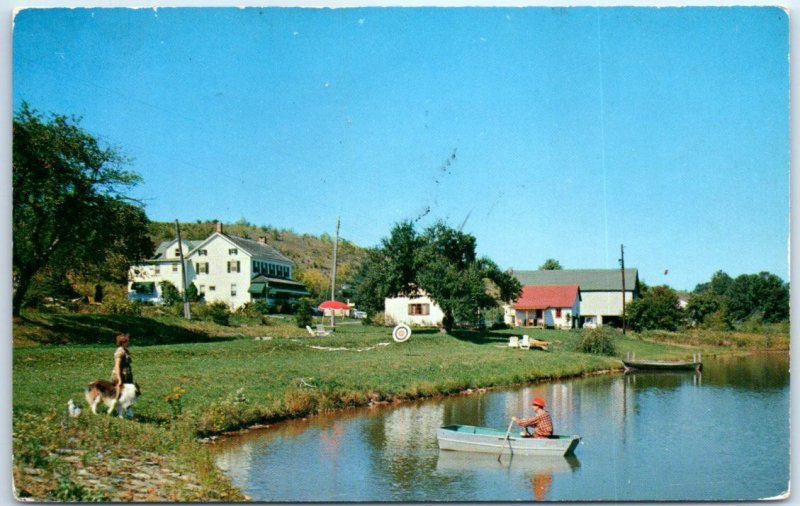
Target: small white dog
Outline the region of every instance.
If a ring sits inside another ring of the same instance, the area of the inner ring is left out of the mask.
[[[97,380],[92,382],[86,387],[85,394],[86,400],[94,414],[97,414],[97,406],[102,402],[108,409],[106,414],[111,414],[116,407],[118,416],[131,418],[133,414],[131,406],[141,394],[138,384],[134,383],[126,383],[122,385],[122,392],[118,400],[116,387],[112,382],[104,380]]]

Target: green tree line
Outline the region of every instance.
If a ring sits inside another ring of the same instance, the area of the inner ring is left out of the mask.
[[[768,272],[761,272],[757,274],[743,274],[734,278],[722,271],[718,271],[706,282],[700,284],[689,294],[686,307],[681,307],[677,292],[668,286],[642,287],[642,296],[626,305],[628,324],[634,330],[662,329],[674,331],[686,326],[693,326],[718,330],[729,330],[744,324],[759,325],[789,321],[789,285],[776,275]]]

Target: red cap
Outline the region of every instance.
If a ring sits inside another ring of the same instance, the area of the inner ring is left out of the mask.
[[[543,408],[545,407],[545,400],[540,397],[534,397],[531,403],[531,405],[537,405]]]

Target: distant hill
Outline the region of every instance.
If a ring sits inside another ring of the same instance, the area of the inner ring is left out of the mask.
[[[291,259],[295,265],[294,279],[305,283],[314,298],[330,298],[330,284],[333,256],[333,237],[325,233],[318,237],[310,234],[300,234],[288,229],[280,229],[270,226],[259,226],[240,219],[237,223],[223,224],[223,231],[228,234],[248,238],[266,237],[266,242]],[[365,255],[366,249],[356,245],[340,236],[337,257],[337,293],[355,271]],[[182,239],[191,240],[206,239],[215,229],[217,221],[199,221],[180,224]],[[175,224],[171,222],[150,222],[149,235],[155,246],[165,240],[175,239]]]

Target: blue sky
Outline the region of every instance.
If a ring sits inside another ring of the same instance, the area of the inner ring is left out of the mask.
[[[362,246],[376,245],[396,221],[419,218],[421,228],[439,218],[476,236],[479,250],[504,268],[533,269],[552,256],[568,268],[616,268],[620,243],[626,244],[626,265],[639,268],[643,280],[689,290],[721,268],[732,275],[768,270],[788,279],[789,194],[788,19],[780,8],[584,8],[122,9],[26,10],[15,17],[13,57],[13,107],[25,100],[41,111],[81,115],[83,127],[134,159],[130,167],[145,178],[133,194],[144,201],[151,220],[241,219],[314,234],[331,233],[341,215],[343,236]]]

